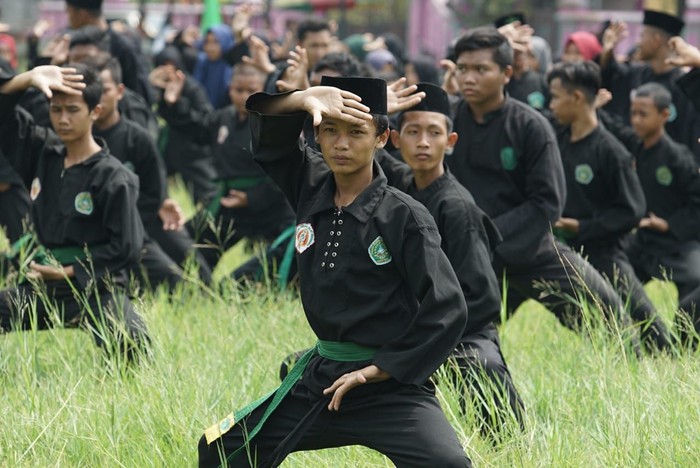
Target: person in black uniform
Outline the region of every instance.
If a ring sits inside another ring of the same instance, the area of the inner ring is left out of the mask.
[[[498,332],[494,324],[498,319],[501,308],[501,296],[497,279],[491,263],[493,249],[500,241],[500,234],[489,218],[476,205],[472,196],[444,166],[445,153],[452,150],[459,136],[452,131],[451,112],[447,94],[440,87],[426,83],[419,83],[417,92],[424,92],[426,96],[419,104],[400,114],[397,119],[398,129],[391,131],[391,138],[408,166],[385,154],[377,160],[386,174],[395,173],[403,175],[402,182],[395,185],[426,206],[435,220],[442,239],[442,247],[457,275],[469,312],[468,324],[453,355],[463,379],[478,395],[475,399],[480,410],[482,432],[496,437],[508,420],[515,420],[522,427],[523,404],[514,385],[507,365],[501,352]],[[492,400],[497,408],[488,406]],[[490,383],[482,383],[484,376]]]
[[[611,90],[613,98],[611,103],[606,106],[605,110],[623,119],[624,123],[629,123],[630,92],[644,83],[655,82],[666,87],[672,94],[673,100],[666,128],[668,135],[674,140],[687,146],[700,158],[700,144],[697,139],[700,134],[700,115],[675,83],[686,73],[683,69],[672,64],[668,60],[673,54],[668,42],[671,37],[679,35],[684,26],[683,20],[665,13],[645,9],[639,44],[640,55],[645,64],[622,64],[615,61],[614,48],[622,39],[626,33],[626,26],[622,23],[613,22],[606,30],[603,37],[603,51],[600,57],[603,80],[603,87]]]
[[[29,220],[30,201],[28,192],[22,183],[21,179],[4,155],[0,155],[0,228],[2,228],[7,239],[12,243],[18,240],[24,232]]]
[[[148,341],[145,324],[133,308],[123,291],[123,269],[137,258],[143,242],[144,231],[136,207],[138,195],[138,179],[110,154],[103,141],[98,142],[91,136],[92,124],[99,117],[102,88],[98,75],[79,63],[74,68],[39,67],[11,78],[0,79],[0,127],[5,137],[0,144],[4,148],[14,148],[14,166],[31,193],[32,218],[37,236],[46,256],[55,260],[42,265],[39,254],[31,265],[30,276],[44,284],[45,289],[36,281],[0,291],[0,329],[5,332],[30,328],[34,325],[41,329],[53,326],[55,305],[63,313],[58,319],[66,326],[84,325],[92,331],[97,344],[112,352],[125,353],[129,358]],[[56,132],[34,125],[29,114],[15,107],[20,93],[30,87],[40,88],[51,100],[51,119]],[[28,304],[36,299],[35,315]]]
[[[582,304],[575,300],[585,295],[589,302],[601,305],[605,315],[617,318],[625,326],[629,320],[619,297],[611,286],[593,267],[566,245],[554,240],[551,227],[561,217],[566,192],[564,173],[555,135],[547,120],[536,111],[504,94],[504,87],[511,75],[512,49],[507,39],[492,28],[477,28],[458,40],[455,46],[456,76],[464,99],[458,102],[455,117],[455,130],[460,136],[452,155],[446,158],[447,165],[456,178],[472,193],[477,204],[494,221],[504,240],[495,250],[494,266],[498,279],[506,281],[508,308],[512,311],[528,297],[538,300],[551,310],[564,325],[578,329],[582,320]],[[536,283],[550,285],[546,290],[536,287]]]
[[[150,230],[162,237],[166,234],[164,228],[171,234],[189,237],[183,229],[184,220],[180,208],[174,200],[166,199],[166,187],[165,169],[156,149],[155,144],[146,131],[127,119],[122,118],[118,109],[118,104],[123,95],[124,86],[121,82],[121,67],[114,58],[104,62],[97,61],[94,68],[100,71],[100,76],[103,87],[101,102],[102,110],[93,127],[93,135],[104,139],[111,153],[138,176],[140,188],[138,203],[139,213],[147,233],[139,261],[130,267],[130,272],[142,277],[144,285],[155,288],[165,283],[171,290],[183,279],[183,272],[176,262],[167,255],[156,240],[150,236]],[[189,239],[189,251],[194,251],[193,241]],[[187,256],[187,249],[179,255],[184,260]],[[205,266],[208,277],[210,281],[211,270]]]
[[[681,90],[692,102],[697,112],[700,112],[700,50],[684,41],[681,37],[675,37],[669,39],[669,46],[676,54],[667,59],[667,62],[674,66],[681,67],[687,66],[692,67],[690,71],[678,79],[676,83]]]
[[[244,238],[257,239],[271,244],[283,231],[291,229],[287,238],[291,239],[295,216],[291,207],[281,191],[254,160],[250,148],[251,139],[245,103],[248,97],[263,90],[265,75],[251,65],[240,63],[234,67],[232,79],[229,86],[229,95],[232,105],[213,112],[203,112],[198,109],[189,107],[189,102],[175,97],[176,104],[162,108],[160,113],[170,125],[195,129],[197,142],[210,146],[219,190],[204,211],[194,218],[188,225],[196,240],[202,246],[201,252],[212,269],[217,265],[223,253]]]
[[[611,133],[599,125],[594,102],[600,87],[601,77],[598,65],[590,61],[557,64],[548,76],[552,100],[550,107],[558,123],[557,136],[565,173],[567,190],[566,203],[562,216],[555,224],[556,233],[578,252],[582,251],[590,263],[610,281],[621,294],[623,301],[629,305],[632,318],[641,325],[641,337],[651,349],[666,350],[670,347],[668,332],[634,272],[623,246],[627,234],[636,226],[646,212],[645,198],[629,152]]]
[[[318,87],[279,96],[256,94],[248,100],[255,158],[278,184],[297,211],[295,247],[299,269],[302,303],[310,324],[320,340],[315,349],[303,356],[282,384],[274,400],[267,399],[247,415],[235,414],[206,431],[199,444],[200,466],[217,466],[227,462],[234,466],[248,466],[252,458],[261,466],[277,466],[290,451],[363,444],[383,453],[399,466],[470,466],[469,462],[427,383],[432,373],[444,362],[457,345],[466,324],[466,305],[456,276],[440,247],[440,236],[434,221],[425,207],[397,189],[386,186],[386,179],[372,156],[388,139],[386,84],[383,80],[360,78],[328,78]],[[298,141],[307,113],[313,116],[322,155]],[[405,106],[414,105],[416,97],[404,101]]]
[[[662,86],[655,83],[648,83],[636,89],[632,99],[631,120],[637,139],[625,139],[636,158],[636,168],[647,202],[647,211],[629,245],[628,254],[638,276],[644,281],[654,278],[669,279],[675,282],[678,289],[680,313],[676,317],[681,339],[695,341],[700,330],[700,314],[697,309],[700,302],[700,175],[698,165],[688,148],[672,140],[664,130],[672,102],[672,95]]]

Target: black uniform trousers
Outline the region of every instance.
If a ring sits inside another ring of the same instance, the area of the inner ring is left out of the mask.
[[[682,342],[690,339],[688,325],[692,324],[695,333],[700,333],[700,240],[690,240],[678,244],[672,249],[664,249],[654,248],[633,240],[628,249],[629,257],[638,277],[645,282],[654,278],[673,281],[677,285],[679,300],[679,309],[683,312],[676,315],[676,321],[679,326],[679,332]],[[690,323],[682,323],[688,319]]]
[[[472,395],[478,409],[482,434],[494,440],[498,440],[502,429],[514,421],[524,429],[523,413],[524,405],[515,387],[507,365],[501,351],[500,341],[497,329],[493,324],[489,324],[480,330],[471,332],[463,337],[450,359],[457,365],[464,383]],[[466,398],[463,398],[463,410],[466,411]],[[460,382],[455,380],[456,387],[460,388]]]
[[[183,271],[163,250],[153,239],[146,237],[143,244],[138,262],[129,266],[127,271],[131,274],[140,279],[143,286],[154,289],[163,284],[167,285],[169,290],[173,290],[183,277]]]
[[[330,399],[301,396],[293,389],[272,414],[261,430],[249,443],[249,453],[245,450],[227,464],[222,460],[246,443],[244,435],[254,427],[262,415],[266,406],[259,407],[248,417],[209,446],[203,436],[199,444],[199,467],[242,466],[270,467],[280,465],[288,452],[321,449],[352,445],[363,445],[388,456],[397,467],[471,467],[471,462],[464,452],[453,429],[448,422],[431,388],[399,384],[395,380],[366,385],[376,391],[353,397],[354,388],[345,396],[338,412],[330,412],[327,408]],[[280,453],[274,451],[283,441],[287,442],[292,438],[293,442]],[[296,429],[303,433],[287,439]]]
[[[16,287],[0,290],[0,333],[32,329],[33,325],[40,330],[51,328],[56,325],[54,319],[57,318],[63,326],[68,328],[83,327],[91,332],[97,345],[105,350],[108,354],[119,353],[125,355],[129,360],[133,359],[137,350],[145,348],[148,344],[149,340],[145,324],[133,307],[123,289],[117,286],[110,287],[102,286],[83,289],[73,282],[76,292],[68,281],[58,280],[35,285],[28,283],[23,283]]]
[[[190,256],[192,256],[198,270],[200,280],[206,285],[210,284],[212,280],[212,271],[207,262],[198,249],[196,249],[193,241],[186,229],[165,231],[162,226],[162,224],[159,220],[144,225],[148,236],[160,246],[167,256],[177,263],[182,268],[184,268]]]
[[[668,350],[671,345],[669,333],[666,327],[658,315],[654,306],[645,291],[642,283],[637,276],[628,256],[620,246],[612,246],[607,248],[594,248],[583,251],[589,263],[607,278],[611,282],[622,298],[633,320],[640,328],[642,340],[649,350]]]
[[[563,325],[576,331],[581,331],[584,324],[583,308],[580,300],[585,299],[590,304],[599,305],[606,319],[615,323],[626,334],[632,329],[631,322],[620,297],[609,282],[604,279],[598,271],[568,246],[555,240],[552,247],[541,253],[534,264],[509,270],[498,258],[495,262],[494,267],[500,282],[504,280],[502,273],[505,267],[505,279],[507,286],[507,307],[509,313],[513,313],[521,303],[528,299],[533,299],[539,302],[552,312]],[[637,351],[639,345],[636,332],[629,337],[632,345]]]

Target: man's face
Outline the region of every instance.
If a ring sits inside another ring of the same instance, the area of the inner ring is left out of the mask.
[[[446,151],[454,147],[457,140],[457,133],[447,133],[447,119],[445,115],[437,112],[423,111],[409,111],[404,114],[402,124],[399,132],[394,130],[391,134],[392,142],[400,151],[403,159],[410,166],[413,171],[429,172],[441,169]]]
[[[309,69],[313,69],[314,65],[323,57],[328,53],[332,38],[330,31],[325,30],[314,32],[307,32],[299,45],[306,50],[309,63]]]
[[[80,63],[84,62],[86,58],[93,57],[97,56],[100,52],[100,49],[96,45],[90,44],[79,44],[75,45],[69,49],[68,58],[68,63]]]
[[[457,79],[464,99],[470,104],[481,104],[502,95],[504,87],[510,80],[513,69],[509,66],[502,70],[493,59],[493,49],[483,49],[479,50],[462,52],[457,59],[456,66]]]
[[[245,105],[247,99],[252,95],[263,90],[263,79],[259,74],[245,73],[234,75],[229,86],[229,97],[234,107],[239,115],[246,115],[247,113]]]
[[[660,32],[656,28],[644,25],[641,30],[639,41],[639,54],[640,60],[645,61],[652,59],[658,51],[662,40]]]
[[[651,97],[633,97],[631,104],[631,124],[637,136],[642,139],[646,138],[653,135],[663,128],[668,117],[668,110],[659,111],[655,105]]]
[[[324,118],[316,131],[316,140],[320,147],[325,161],[334,174],[347,176],[357,174],[371,166],[375,150],[383,147],[388,137],[388,131],[376,137],[376,130],[373,121],[366,121],[361,124],[352,124],[338,119]]]
[[[550,104],[549,106],[555,117],[561,124],[568,125],[572,123],[575,117],[578,104],[576,97],[563,86],[561,80],[558,78],[554,78],[551,82],[549,87],[551,96]]]
[[[82,138],[87,134],[91,133],[93,122],[99,117],[101,109],[100,105],[96,106],[92,111],[89,111],[86,103],[81,95],[72,95],[57,93],[53,95],[50,104],[50,117],[53,128],[63,143],[67,144]]]
[[[118,105],[123,96],[124,90],[123,84],[117,85],[114,81],[111,74],[108,70],[104,70],[99,74],[103,84],[103,91],[100,102],[102,109],[99,121],[100,120],[108,118],[118,111]]]

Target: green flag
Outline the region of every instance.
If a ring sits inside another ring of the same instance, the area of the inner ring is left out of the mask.
[[[222,23],[222,20],[220,10],[219,0],[204,0],[204,4],[200,27],[202,32],[205,31],[211,27]]]

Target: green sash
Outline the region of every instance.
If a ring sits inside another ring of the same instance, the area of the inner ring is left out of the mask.
[[[226,179],[218,181],[218,189],[216,194],[207,206],[206,210],[211,216],[216,217],[220,210],[221,206],[220,202],[222,197],[224,197],[231,189],[238,190],[245,190],[258,185],[265,181],[265,177],[238,177],[236,178]]]
[[[286,241],[288,242],[284,255],[278,269],[278,286],[280,290],[284,290],[286,288],[292,263],[294,256],[294,240],[295,242],[294,234],[296,229],[296,225],[291,225],[286,229],[273,241],[267,251],[272,251]]]
[[[44,265],[49,265],[51,262],[51,258],[55,259],[59,264],[66,265],[70,265],[86,260],[89,249],[73,246],[66,246],[49,249],[39,244],[32,256],[33,260],[38,263]],[[6,258],[13,259],[19,255],[22,250],[31,249],[36,242],[35,236],[31,233],[26,233],[11,245],[9,252],[6,253]]]
[[[269,399],[273,398],[257,425],[248,432],[248,440],[252,440],[259,432],[269,417],[287,395],[291,389],[301,378],[305,369],[312,357],[317,354],[327,359],[342,362],[368,361],[373,359],[378,350],[347,342],[338,342],[319,340],[314,347],[306,352],[297,362],[277,389],[223,419],[221,422],[205,430],[205,437],[209,445],[231,429],[235,422],[242,420]],[[246,447],[242,446],[227,458],[232,459]]]

